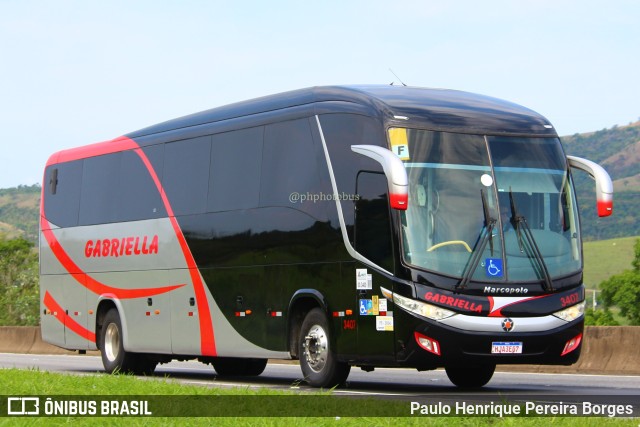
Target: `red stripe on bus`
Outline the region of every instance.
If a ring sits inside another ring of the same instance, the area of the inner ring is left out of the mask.
[[[66,312],[52,296],[46,290],[43,302],[47,309],[53,313],[57,320],[61,322],[64,326],[80,336],[94,343],[96,342],[96,336],[95,334],[78,323],[72,318],[66,314]]]
[[[502,317],[506,316],[502,312],[503,308],[509,307],[513,305],[522,303],[526,301],[530,301],[538,299],[545,298],[552,296],[553,295],[539,295],[541,296],[529,297],[499,297],[502,298],[514,298],[512,301],[503,305],[498,308],[494,308],[495,306],[495,297],[489,296],[488,298],[490,306],[490,311],[487,317]]]
[[[139,148],[138,144],[129,138],[122,136],[109,141],[101,142],[80,147],[60,151],[51,155],[47,162],[46,166],[66,162],[102,155]]]
[[[52,155],[47,162],[47,166],[58,163],[72,161],[100,155],[109,154],[125,150],[133,150],[140,157],[153,180],[159,192],[186,261],[194,288],[199,315],[202,355],[211,356],[217,356],[212,319],[204,285],[202,281],[195,261],[177,221],[174,216],[173,211],[160,180],[147,156],[135,141],[125,136],[121,136],[110,141],[98,143],[82,147],[61,151]],[[128,298],[151,296],[147,294],[138,294],[138,292],[149,292],[149,289],[129,290],[109,287],[84,274],[61,247],[51,230],[44,230],[51,227],[44,217],[43,205],[41,205],[41,214],[42,230],[54,254],[70,273],[79,273],[86,277],[81,284],[91,290],[96,289],[102,289],[106,292],[112,292],[119,298],[123,298],[124,294]],[[172,287],[154,288],[161,291],[152,295],[169,291],[185,285],[179,285]]]
[[[163,287],[149,288],[129,289],[117,288],[109,286],[93,278],[82,270],[71,258],[62,247],[47,222],[48,227],[42,229],[42,233],[55,256],[68,273],[70,273],[77,282],[95,294],[102,295],[108,293],[119,299],[126,299],[146,297],[162,294],[184,286],[185,284],[172,285]],[[42,218],[43,224],[45,224],[46,218]]]
[[[199,319],[201,338],[201,349],[202,355],[209,356],[215,356],[217,355],[213,325],[209,306],[203,282],[202,282],[197,265],[189,248],[185,238],[174,215],[170,204],[160,180],[147,156],[142,149],[138,148],[134,150],[144,163],[158,190],[161,197],[175,233],[186,261],[194,288],[199,315]]]

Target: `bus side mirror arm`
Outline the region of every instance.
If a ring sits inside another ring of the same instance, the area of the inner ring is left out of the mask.
[[[587,172],[595,180],[596,188],[597,208],[598,216],[603,217],[611,215],[613,211],[613,184],[609,175],[606,170],[596,163],[589,160],[573,156],[566,156],[571,167]]]
[[[406,210],[408,205],[408,178],[406,170],[400,158],[388,149],[382,147],[370,145],[352,145],[350,149],[354,152],[370,158],[382,165],[387,180],[390,206],[394,209],[401,210]]]

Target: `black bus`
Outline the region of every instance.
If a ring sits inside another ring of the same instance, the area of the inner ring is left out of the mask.
[[[545,118],[526,108],[494,98],[458,91],[389,86],[312,87],[247,101],[164,122],[106,142],[53,153],[45,168],[41,210],[41,326],[44,340],[66,349],[101,351],[105,369],[151,374],[158,363],[196,358],[213,366],[218,375],[260,375],[269,359],[299,359],[305,381],[314,386],[332,386],[345,381],[353,365],[368,371],[378,367],[412,367],[422,371],[444,367],[453,384],[474,388],[488,383],[497,364],[574,364],[581,350],[585,293],[582,278],[583,261],[579,217],[570,167],[583,169],[595,178],[599,215],[612,213],[612,183],[604,169],[590,161],[565,155],[556,131]]]

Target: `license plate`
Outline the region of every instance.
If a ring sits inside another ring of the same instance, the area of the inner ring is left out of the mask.
[[[523,350],[523,342],[492,342],[492,349],[491,354],[521,354]]]

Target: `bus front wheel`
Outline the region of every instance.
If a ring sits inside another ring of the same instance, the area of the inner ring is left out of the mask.
[[[451,382],[455,385],[462,388],[478,388],[487,384],[491,379],[494,373],[496,365],[492,363],[491,365],[469,366],[449,366],[445,367],[446,374]]]
[[[348,376],[351,368],[348,364],[338,361],[330,345],[331,341],[330,331],[327,318],[324,312],[319,308],[313,308],[306,316],[302,324],[299,345],[300,364],[303,375],[308,384],[315,387],[332,387],[344,383]]]
[[[125,351],[123,343],[122,323],[117,309],[113,308],[107,312],[104,318],[101,330],[100,343],[101,354],[104,368],[109,373],[119,372],[128,373],[132,373],[138,375],[150,375],[154,372],[157,362],[153,361],[143,354],[132,353]]]

